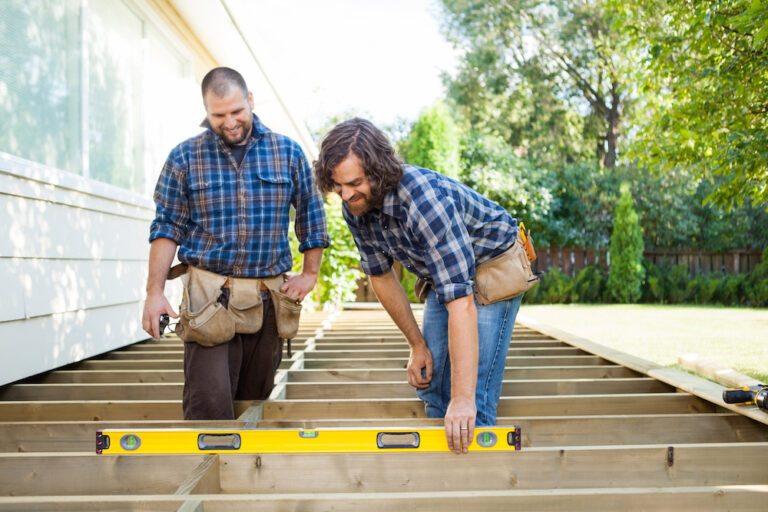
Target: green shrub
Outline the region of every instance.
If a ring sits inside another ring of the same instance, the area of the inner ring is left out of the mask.
[[[324,205],[327,219],[328,231],[331,241],[330,246],[323,251],[323,256],[317,283],[315,287],[305,299],[306,302],[313,301],[317,307],[322,309],[324,305],[334,306],[347,301],[354,301],[357,287],[357,280],[364,276],[359,269],[359,255],[352,236],[341,213],[341,201],[336,195],[327,197]],[[303,259],[298,251],[298,243],[292,227],[290,237],[294,263],[292,271],[298,272],[302,270]]]
[[[601,268],[593,264],[587,266],[581,270],[573,280],[571,291],[571,301],[583,303],[597,303],[601,302],[604,294],[606,278]]]
[[[674,265],[665,273],[666,281],[665,285],[667,300],[669,304],[680,304],[685,302],[687,286],[689,279],[688,269],[686,265]]]
[[[411,303],[419,303],[418,299],[415,294],[414,287],[417,277],[406,269],[404,267],[402,271],[402,276],[400,282],[402,286],[405,291],[408,298]]]
[[[666,279],[662,269],[649,260],[644,259],[642,263],[645,270],[645,279],[642,288],[641,301],[647,303],[657,303],[662,304],[667,301]]]
[[[700,274],[686,284],[685,303],[704,304],[712,303],[718,286],[721,280],[716,277],[711,277],[710,275]]]
[[[745,297],[747,304],[753,307],[768,307],[768,247],[762,252],[762,261],[745,279],[744,286]]]
[[[728,306],[740,306],[746,303],[744,288],[745,281],[747,276],[744,274],[738,274],[734,275],[723,275],[720,279],[713,298],[713,302]]]
[[[537,286],[538,289],[535,298],[537,303],[550,304],[566,304],[572,302],[571,298],[572,280],[569,276],[564,275],[559,269],[552,269],[543,275],[541,282]]]
[[[641,287],[644,276],[644,269],[642,263],[642,258],[644,247],[642,234],[637,215],[634,209],[632,196],[627,183],[621,185],[621,194],[615,210],[614,221],[610,244],[610,266],[607,287],[612,298],[621,303],[632,303],[637,302],[641,295]]]

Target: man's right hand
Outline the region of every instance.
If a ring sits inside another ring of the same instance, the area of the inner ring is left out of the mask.
[[[433,363],[431,353],[425,343],[421,344],[411,348],[410,355],[407,367],[407,371],[408,383],[416,388],[423,389],[428,387],[432,379],[433,367]]]
[[[173,310],[163,293],[148,294],[145,303],[142,318],[142,326],[145,331],[156,339],[160,339],[159,317],[165,313],[174,318],[178,318],[178,314]]]

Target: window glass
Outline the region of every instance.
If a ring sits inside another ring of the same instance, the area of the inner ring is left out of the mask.
[[[144,48],[143,37],[144,25],[141,19],[120,0],[101,0],[88,3],[88,122],[89,174],[92,178],[138,192],[144,192],[143,156],[143,75]]]
[[[50,166],[81,174],[80,129],[80,2],[75,0],[1,0],[0,19],[0,120],[0,151]]]
[[[180,55],[167,40],[154,28],[150,27],[147,40],[149,45],[147,71],[145,128],[147,137],[146,158],[147,182],[147,193],[151,194],[163,164],[172,148],[182,141],[202,131],[199,125],[205,114],[199,87],[194,80],[191,63]]]

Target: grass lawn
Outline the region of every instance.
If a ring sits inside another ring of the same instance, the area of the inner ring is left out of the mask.
[[[591,305],[583,304],[561,305],[530,305],[522,304],[519,314],[590,340],[666,366],[677,366],[678,355],[694,353],[711,361],[726,366],[768,384],[768,309],[732,308],[701,306],[631,305]]]

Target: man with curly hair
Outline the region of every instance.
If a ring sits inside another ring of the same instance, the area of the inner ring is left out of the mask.
[[[503,253],[514,244],[517,236],[517,221],[502,208],[467,187],[436,172],[402,163],[384,134],[367,120],[355,118],[335,126],[324,138],[315,167],[316,181],[323,192],[335,191],[343,199],[343,213],[360,253],[362,270],[368,275],[375,293],[409,343],[408,380],[424,403],[427,416],[443,418],[449,449],[464,454],[472,441],[475,426],[494,425],[508,347],[522,295],[486,305],[479,305],[473,295],[475,266]],[[422,329],[417,324],[405,292],[392,268],[395,259],[432,288],[427,293]]]

